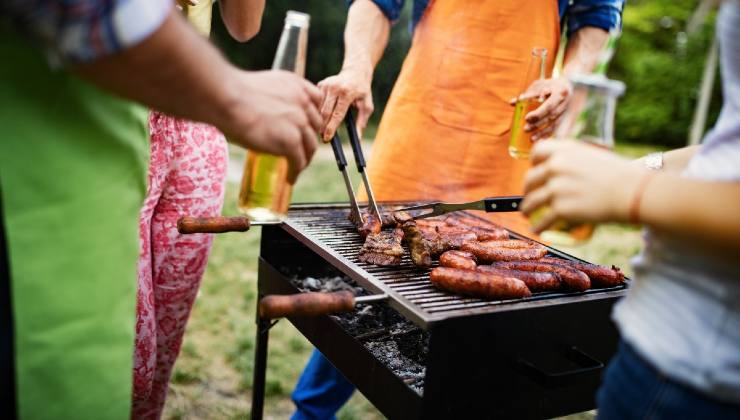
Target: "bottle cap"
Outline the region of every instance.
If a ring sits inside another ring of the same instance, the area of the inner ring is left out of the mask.
[[[286,26],[287,25],[302,27],[307,27],[310,22],[310,15],[305,13],[289,10],[286,15],[285,22]]]

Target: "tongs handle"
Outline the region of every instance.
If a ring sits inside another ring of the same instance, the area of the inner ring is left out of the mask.
[[[495,197],[487,198],[483,200],[486,213],[487,212],[512,212],[519,211],[519,207],[522,200],[524,196],[510,196],[508,197]]]
[[[319,292],[312,292],[289,295],[269,295],[260,299],[258,308],[260,317],[273,319],[291,316],[314,316],[348,312],[354,311],[355,305],[355,297],[353,293],[349,291],[330,292],[329,293]]]
[[[359,172],[363,172],[366,165],[364,155],[362,150],[360,138],[359,138],[352,109],[352,107],[349,107],[345,116],[345,122],[356,163]]]
[[[251,228],[250,221],[247,217],[239,216],[227,217],[223,216],[211,217],[203,217],[199,218],[186,216],[179,219],[177,223],[178,232],[182,234],[207,233],[245,232]]]
[[[346,158],[344,154],[340,139],[336,132],[331,141],[331,146],[333,150],[336,162],[339,170],[342,171],[346,168],[347,164]]]

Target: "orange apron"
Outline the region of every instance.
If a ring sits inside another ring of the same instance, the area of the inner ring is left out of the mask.
[[[557,0],[432,0],[416,28],[411,47],[395,85],[381,121],[368,166],[368,173],[378,200],[426,200],[465,201],[491,196],[521,194],[528,162],[510,158],[507,149],[514,108],[507,101],[522,92],[533,46],[548,48],[547,68],[552,69],[560,37]],[[492,214],[494,220],[516,231],[525,232],[530,224],[518,213]]]

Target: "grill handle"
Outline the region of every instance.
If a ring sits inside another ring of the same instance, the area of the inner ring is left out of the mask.
[[[251,226],[248,218],[240,216],[228,217],[221,216],[215,217],[207,217],[199,218],[186,216],[179,219],[177,223],[178,232],[182,234],[207,233],[245,232],[249,230]]]
[[[547,387],[560,387],[572,385],[580,383],[587,377],[600,374],[598,372],[604,368],[604,363],[574,346],[572,346],[566,351],[565,358],[579,366],[578,368],[556,372],[549,371],[536,365],[535,363],[522,358],[518,359],[517,363],[522,371],[535,381]]]
[[[353,293],[349,291],[330,292],[329,293],[319,292],[311,292],[289,295],[269,295],[262,298],[259,302],[259,317],[272,319],[293,316],[305,317],[306,316],[315,316],[333,314],[353,311],[355,307],[355,298]]]

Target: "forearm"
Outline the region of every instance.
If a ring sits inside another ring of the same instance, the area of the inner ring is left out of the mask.
[[[667,173],[657,172],[646,186],[639,205],[639,218],[641,222],[657,230],[670,232],[721,247],[732,252],[740,252],[740,189],[740,182],[711,182],[688,179],[676,173]]]
[[[368,80],[372,78],[372,74],[386,47],[390,32],[390,23],[384,14],[371,0],[355,0],[350,7],[344,37],[345,53],[342,70],[360,71]]]
[[[238,71],[229,64],[207,40],[197,34],[174,9],[156,32],[139,44],[116,54],[79,66],[75,70],[79,75],[101,87],[118,95],[139,102],[148,106],[180,117],[212,123],[223,130],[230,128],[229,112],[239,101],[238,90],[235,85]]]
[[[690,160],[700,148],[699,144],[669,151],[663,153],[663,165],[662,172],[680,172],[684,170]],[[646,157],[643,157],[636,160],[635,164],[641,168],[645,166],[645,161]]]
[[[563,63],[563,75],[567,76],[580,73],[591,73],[598,62],[599,57],[609,36],[608,32],[602,29],[594,27],[584,27],[572,34],[568,41]]]
[[[228,31],[233,38],[241,42],[245,42],[253,37],[259,32],[265,5],[265,0],[219,0],[219,5],[223,21]]]

